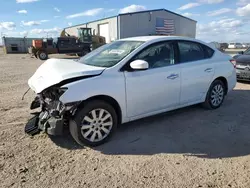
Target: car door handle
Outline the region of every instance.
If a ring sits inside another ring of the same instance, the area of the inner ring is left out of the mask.
[[[168,76],[167,79],[173,79],[171,80],[178,78],[180,76],[177,74],[172,74]]]
[[[203,71],[207,72],[212,72],[212,68],[208,68]]]

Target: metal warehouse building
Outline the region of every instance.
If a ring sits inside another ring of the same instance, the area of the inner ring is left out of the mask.
[[[4,37],[2,38],[3,44],[4,49],[3,47],[5,53],[28,53],[28,47],[32,46],[32,40],[37,39],[39,38],[29,38],[23,37],[25,38],[11,37]]]
[[[158,34],[163,35],[172,35],[185,36],[195,38],[196,34],[196,25],[197,21],[191,19],[165,9],[156,9],[158,10],[153,10],[122,14],[115,16],[82,24],[77,25],[65,28],[65,30],[68,34],[77,36],[77,28],[84,27],[92,28],[95,34],[105,37],[107,43],[114,40],[124,38],[137,36],[148,35],[154,35]]]

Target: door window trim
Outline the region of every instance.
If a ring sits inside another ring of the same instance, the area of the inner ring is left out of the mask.
[[[126,71],[130,72],[139,71],[143,71],[141,70],[137,70],[131,69],[129,65],[130,65],[130,64],[133,60],[134,56],[135,57],[145,50],[148,50],[146,49],[153,47],[151,46],[158,45],[164,43],[173,43],[174,53],[174,58],[175,64],[170,66],[174,66],[178,64],[179,64],[177,60],[178,60],[178,52],[176,40],[163,40],[165,41],[161,41],[150,44],[139,51],[134,55],[121,67],[119,71],[122,72]],[[163,67],[158,67],[158,68],[162,68]],[[153,68],[156,69],[157,69],[157,68]],[[151,70],[153,70],[152,68]]]
[[[176,40],[176,47],[178,50],[177,49],[178,53],[178,62],[176,63],[183,64],[190,63],[194,62],[199,61],[210,59],[214,56],[215,50],[208,46],[204,44],[200,43],[196,41],[191,41],[183,39],[184,40],[180,39],[182,40]],[[203,52],[205,56],[205,58],[203,59],[191,61],[184,62],[180,62],[180,51],[179,47],[178,42],[185,42],[194,43],[198,45],[199,45]],[[208,48],[212,50],[213,51],[213,55],[210,57],[208,57],[208,53],[207,53],[205,48]]]

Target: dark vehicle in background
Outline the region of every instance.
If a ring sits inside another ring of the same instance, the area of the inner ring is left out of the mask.
[[[87,43],[83,43],[76,38],[74,37],[59,37],[54,39],[34,40],[34,44],[29,49],[29,53],[33,55],[41,60],[45,60],[48,59],[48,54],[77,54],[80,56],[84,55],[89,52],[91,51],[90,45]]]
[[[48,59],[48,54],[76,54],[79,56],[83,56],[90,52],[90,51],[99,47],[105,44],[106,44],[105,37],[100,36],[92,34],[92,29],[90,28],[77,28],[78,30],[78,36],[72,36],[68,34],[65,30],[62,31],[60,37],[54,39],[50,38],[45,39],[35,40],[32,41],[32,45],[28,50],[30,54],[41,60],[45,60]]]
[[[238,53],[238,54],[233,57],[235,61],[236,71],[237,76],[237,80],[241,80],[250,81],[250,49],[249,47],[246,51],[242,51]]]
[[[225,51],[225,49],[227,49],[229,44],[227,43],[220,43],[220,47],[221,51]]]

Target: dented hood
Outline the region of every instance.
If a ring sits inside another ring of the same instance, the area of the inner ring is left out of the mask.
[[[86,65],[74,60],[56,59],[50,59],[46,61],[36,70],[36,71],[32,77],[28,80],[29,87],[37,93],[39,93],[45,89],[61,82],[68,79],[80,77],[85,76],[100,75],[105,68],[103,67],[98,67]]]

